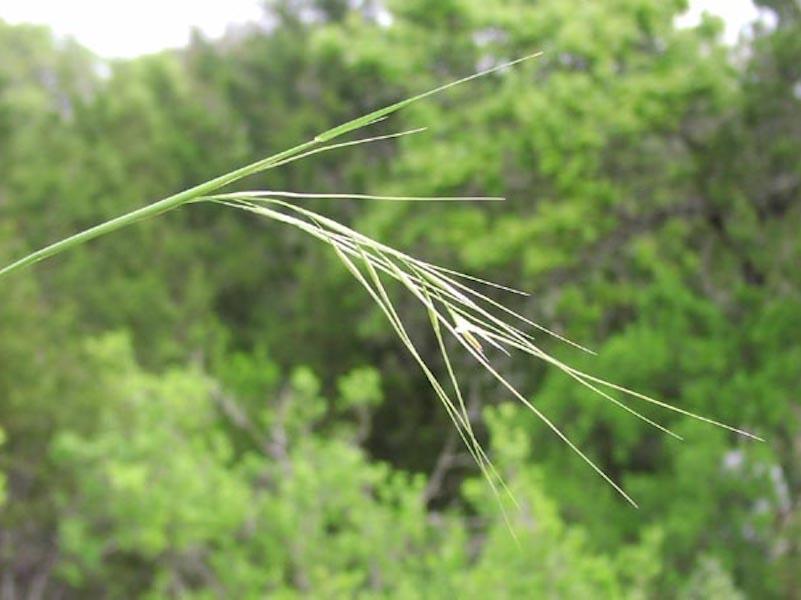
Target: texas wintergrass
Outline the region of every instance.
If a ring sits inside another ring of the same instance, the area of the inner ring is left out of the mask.
[[[544,361],[603,398],[666,434],[680,439],[678,435],[642,414],[613,395],[617,393],[760,440],[750,433],[693,413],[571,367],[543,350],[529,331],[533,329],[589,351],[517,313],[477,289],[479,285],[495,286],[512,293],[522,292],[423,261],[372,239],[338,222],[305,207],[301,201],[311,198],[350,199],[373,201],[498,201],[497,197],[414,197],[335,193],[327,194],[309,194],[291,191],[262,191],[223,193],[223,188],[248,176],[276,168],[318,153],[419,133],[422,129],[333,143],[336,139],[366,127],[386,118],[410,104],[474,79],[499,71],[536,57],[537,53],[477,73],[391,105],[333,128],[308,141],[86,230],[34,252],[0,270],[0,277],[132,224],[190,203],[211,202],[244,211],[294,227],[327,244],[382,311],[400,340],[421,368],[473,458],[496,494],[505,486],[475,434],[445,338],[450,337],[504,388],[533,413],[560,439],[632,505],[637,506],[630,496],[560,430],[534,403],[516,389],[491,363],[487,349],[503,352],[519,351]],[[418,300],[427,314],[447,373],[438,376],[415,346],[385,287],[385,280],[394,280]]]

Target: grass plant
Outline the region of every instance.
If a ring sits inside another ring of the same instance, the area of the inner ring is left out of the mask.
[[[562,441],[632,505],[637,505],[628,494],[577,446],[529,399],[515,388],[492,364],[489,356],[494,352],[522,352],[557,368],[581,385],[664,433],[680,439],[678,435],[612,395],[617,393],[757,439],[754,435],[661,401],[571,367],[543,350],[530,331],[535,330],[589,351],[517,313],[479,290],[480,285],[496,286],[510,293],[524,294],[519,291],[426,262],[383,244],[304,206],[301,201],[311,198],[350,199],[377,201],[498,201],[496,197],[423,197],[379,196],[341,193],[317,194],[283,191],[223,192],[226,186],[254,174],[277,168],[319,153],[420,133],[419,129],[340,142],[334,140],[383,120],[410,104],[469,81],[510,67],[540,55],[534,54],[477,73],[391,105],[333,128],[295,147],[245,166],[76,234],[32,253],[0,270],[1,277],[137,222],[192,203],[211,202],[240,210],[297,228],[331,247],[344,265],[380,308],[403,344],[421,368],[469,451],[497,495],[504,486],[487,453],[479,443],[472,426],[446,341],[449,336],[503,387],[539,418]],[[387,280],[395,281],[418,300],[428,315],[446,369],[443,377],[437,375],[414,344],[385,287]]]

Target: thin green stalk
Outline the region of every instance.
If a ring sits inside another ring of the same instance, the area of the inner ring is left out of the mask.
[[[210,195],[227,185],[248,176],[327,149],[314,147],[384,119],[395,112],[417,101],[441,92],[453,87],[539,56],[542,53],[536,53],[485,70],[406,99],[352,120],[323,132],[311,140],[279,153],[234,170],[230,172],[141,208],[115,218],[45,247],[32,253],[0,270],[0,278],[13,272],[144,219],[161,214],[204,196]],[[331,146],[330,148],[362,143],[357,141]]]
[[[319,142],[312,140],[280,153],[255,162],[143,207],[110,220],[52,244],[32,253],[0,270],[0,277],[55,255],[144,219],[161,214],[203,196],[208,195],[231,183],[268,168],[272,165],[305,151]]]

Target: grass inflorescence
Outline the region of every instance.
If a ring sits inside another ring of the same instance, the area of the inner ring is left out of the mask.
[[[310,194],[286,191],[259,191],[224,193],[223,188],[240,179],[324,152],[420,133],[421,129],[334,143],[335,139],[378,122],[412,103],[457,85],[506,68],[540,55],[534,54],[472,75],[391,105],[333,128],[298,146],[227,173],[184,191],[81,232],[30,254],[0,270],[3,276],[144,219],[194,202],[211,202],[244,211],[294,227],[329,245],[341,261],[381,310],[403,344],[421,368],[473,458],[496,494],[505,486],[486,452],[477,440],[451,359],[445,337],[450,337],[504,388],[533,413],[560,439],[632,505],[637,506],[630,496],[560,430],[534,403],[516,389],[493,365],[488,356],[489,348],[506,353],[518,351],[548,363],[600,396],[664,433],[680,439],[678,435],[642,414],[613,395],[618,393],[757,439],[754,435],[661,401],[571,367],[543,350],[529,331],[533,329],[589,351],[523,316],[477,289],[479,285],[495,286],[511,293],[524,294],[519,291],[423,261],[379,242],[304,206],[301,201],[311,198],[350,199],[373,201],[433,202],[438,201],[499,201],[498,197],[414,197],[335,193],[329,194]],[[395,281],[416,298],[427,313],[447,372],[439,377],[417,349],[385,287],[386,280]]]

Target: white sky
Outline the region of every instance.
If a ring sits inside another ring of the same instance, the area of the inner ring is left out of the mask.
[[[188,42],[191,28],[198,27],[211,36],[221,36],[229,24],[258,20],[262,13],[260,0],[4,0],[0,0],[0,19],[16,24],[25,22],[49,25],[58,35],[70,35],[97,54],[106,58],[129,57],[181,46]]]
[[[262,14],[259,0],[125,0],[0,0],[0,18],[11,23],[29,22],[48,25],[59,35],[70,35],[99,55],[108,58],[133,56],[184,45],[188,40],[191,27],[196,26],[212,37],[222,35],[229,24],[257,20]],[[684,25],[691,25],[697,22],[702,12],[707,11],[724,17],[727,23],[726,38],[728,42],[735,42],[742,27],[759,16],[751,0],[690,0],[691,10],[678,21]]]

